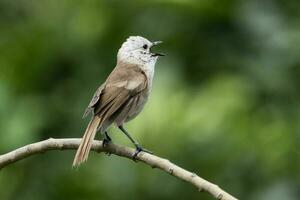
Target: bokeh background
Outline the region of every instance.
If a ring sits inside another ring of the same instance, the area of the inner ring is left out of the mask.
[[[159,0],[145,1],[89,0],[85,1],[73,0],[0,0],[0,154],[30,143],[49,138],[81,137],[88,122],[80,118],[92,95],[115,65],[117,51],[123,41],[130,35],[141,35],[153,41],[161,39],[165,43],[156,49],[169,55],[160,59],[157,64],[152,95],[142,114],[126,126],[134,137],[145,147],[219,185],[231,194],[245,200],[300,200],[300,54],[300,5],[298,0],[251,1],[235,0],[222,1],[212,0]],[[17,200],[88,199],[93,200],[146,199],[213,199],[208,194],[198,192],[195,188],[162,172],[117,156],[92,153],[88,162],[78,170],[70,169],[75,151],[53,151],[26,159],[0,170],[0,199]],[[115,143],[131,146],[130,142],[115,128],[109,130]]]

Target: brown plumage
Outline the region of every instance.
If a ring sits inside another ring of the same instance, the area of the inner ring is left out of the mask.
[[[109,141],[111,140],[106,131],[109,126],[113,123],[128,137],[135,146],[137,150],[133,157],[134,157],[141,151],[145,151],[128,133],[123,126],[124,123],[134,118],[140,113],[148,98],[151,89],[155,63],[157,62],[157,57],[163,55],[158,53],[151,53],[150,48],[162,42],[151,42],[146,39],[139,36],[131,36],[123,44],[119,50],[117,60],[117,65],[105,81],[97,90],[85,111],[83,117],[85,117],[91,112],[93,112],[93,117],[87,127],[73,162],[73,166],[77,166],[87,160],[93,141],[98,130],[105,134],[105,139]]]
[[[87,160],[91,145],[98,129],[105,131],[114,121],[118,127],[125,122],[135,117],[141,110],[145,103],[149,93],[147,89],[147,78],[145,74],[139,66],[125,63],[119,63],[117,66],[107,79],[104,84],[99,87],[86,110],[83,117],[87,116],[92,111],[94,111],[94,116],[88,125],[76,154],[75,158],[73,162],[73,166],[76,166]]]

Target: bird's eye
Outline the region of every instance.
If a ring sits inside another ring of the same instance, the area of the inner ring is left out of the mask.
[[[147,49],[148,47],[148,45],[146,44],[142,46],[144,47],[142,48]]]

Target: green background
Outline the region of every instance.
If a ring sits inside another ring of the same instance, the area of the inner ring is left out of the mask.
[[[158,60],[151,99],[141,114],[126,126],[133,136],[145,147],[187,169],[217,184],[230,193],[244,200],[300,200],[300,55],[300,4],[298,0],[255,0],[251,1],[235,0],[177,0],[125,1],[108,0],[104,1],[88,0],[0,0],[0,154],[30,143],[49,138],[81,137],[89,120],[81,120],[81,116],[93,93],[115,66],[117,50],[129,35],[141,35],[153,41],[160,40],[165,41],[158,49],[168,55]],[[210,195],[198,192],[192,186],[162,172],[117,156],[92,153],[87,163],[78,170],[70,168],[75,151],[53,151],[26,159],[0,170],[0,199],[11,200],[89,199],[93,200],[146,199],[213,199]],[[110,128],[111,136],[115,143],[131,146],[130,142],[115,128]]]

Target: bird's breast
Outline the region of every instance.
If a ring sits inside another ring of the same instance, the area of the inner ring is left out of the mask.
[[[155,63],[149,63],[145,65],[142,68],[142,69],[147,77],[148,86],[147,89],[148,87],[148,92],[150,92],[151,91],[154,74],[155,68]]]

